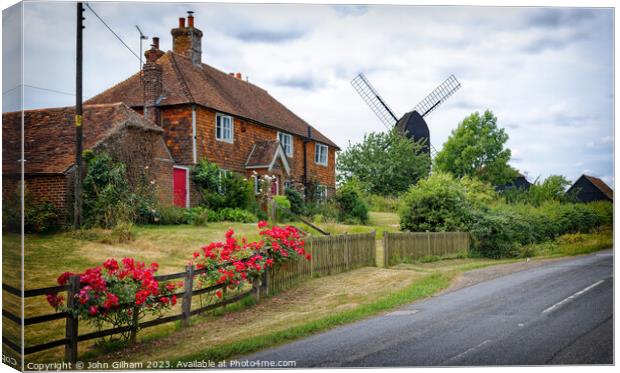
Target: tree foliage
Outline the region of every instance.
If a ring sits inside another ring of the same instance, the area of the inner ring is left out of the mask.
[[[365,192],[382,195],[395,195],[405,191],[419,180],[427,176],[430,168],[430,160],[427,154],[422,151],[423,145],[421,141],[417,143],[401,135],[395,129],[387,132],[371,133],[366,135],[361,143],[353,145],[349,144],[348,148],[339,155],[337,163],[338,173],[338,181],[342,183],[347,181],[354,177],[360,181]]]
[[[517,176],[516,170],[508,165],[511,155],[510,149],[505,148],[508,136],[503,129],[497,127],[497,118],[491,111],[487,110],[481,116],[477,111],[464,119],[449,137],[442,150],[438,152],[434,164],[435,170],[452,173],[455,177],[472,176],[495,185],[499,185],[512,180]]]
[[[572,183],[561,175],[551,175],[541,182],[537,179],[528,189],[513,188],[507,189],[503,193],[507,203],[525,203],[538,206],[545,202],[553,201],[566,202],[573,202],[575,197],[575,196],[566,192],[567,187]]]

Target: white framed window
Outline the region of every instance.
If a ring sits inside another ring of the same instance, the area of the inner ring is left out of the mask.
[[[286,156],[291,157],[293,157],[293,136],[289,134],[281,132],[278,132],[278,139],[280,142],[285,152]]]
[[[218,191],[221,195],[222,194],[225,192],[224,184],[223,186],[223,180],[229,172],[228,170],[220,169],[218,175]]]
[[[327,187],[324,185],[318,185],[316,188],[316,194],[317,200],[321,201],[323,202],[327,200]]]
[[[230,143],[233,143],[234,128],[233,119],[232,117],[227,115],[221,114],[216,114],[216,124],[215,128],[216,134],[216,138],[218,141],[222,141]]]
[[[258,175],[253,175],[252,178],[253,178],[254,186],[254,192],[256,195],[260,194],[260,179]]]
[[[284,181],[284,189],[285,191],[290,188],[293,188],[293,184],[291,180],[288,180]]]
[[[328,148],[327,146],[322,144],[316,143],[315,146],[315,163],[320,165],[327,166],[328,164]]]

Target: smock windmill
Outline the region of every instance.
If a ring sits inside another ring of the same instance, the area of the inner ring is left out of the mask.
[[[422,100],[410,111],[399,118],[381,97],[362,72],[351,81],[352,86],[367,104],[383,124],[389,129],[394,127],[402,134],[416,141],[424,139],[425,143],[423,150],[430,155],[431,149],[436,152],[430,141],[430,130],[424,118],[428,115],[457,91],[461,86],[455,76],[451,75],[442,83]]]

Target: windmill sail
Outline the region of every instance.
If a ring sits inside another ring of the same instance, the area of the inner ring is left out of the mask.
[[[423,117],[424,117],[434,110],[444,101],[458,90],[461,86],[460,82],[456,79],[454,75],[450,75],[447,79],[436,88],[412,109],[416,111]]]
[[[396,123],[398,119],[394,113],[380,96],[364,75],[362,72],[351,81],[352,86],[367,104],[383,124],[390,130]]]

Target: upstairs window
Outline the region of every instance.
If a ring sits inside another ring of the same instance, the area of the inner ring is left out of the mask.
[[[315,163],[320,165],[327,166],[328,162],[328,148],[327,146],[322,144],[316,143],[315,150]]]
[[[292,157],[293,155],[293,139],[292,135],[280,132],[278,132],[278,139],[280,142],[284,150],[287,157]]]
[[[230,143],[233,143],[233,117],[221,114],[216,114],[216,138],[218,141],[222,141]]]

